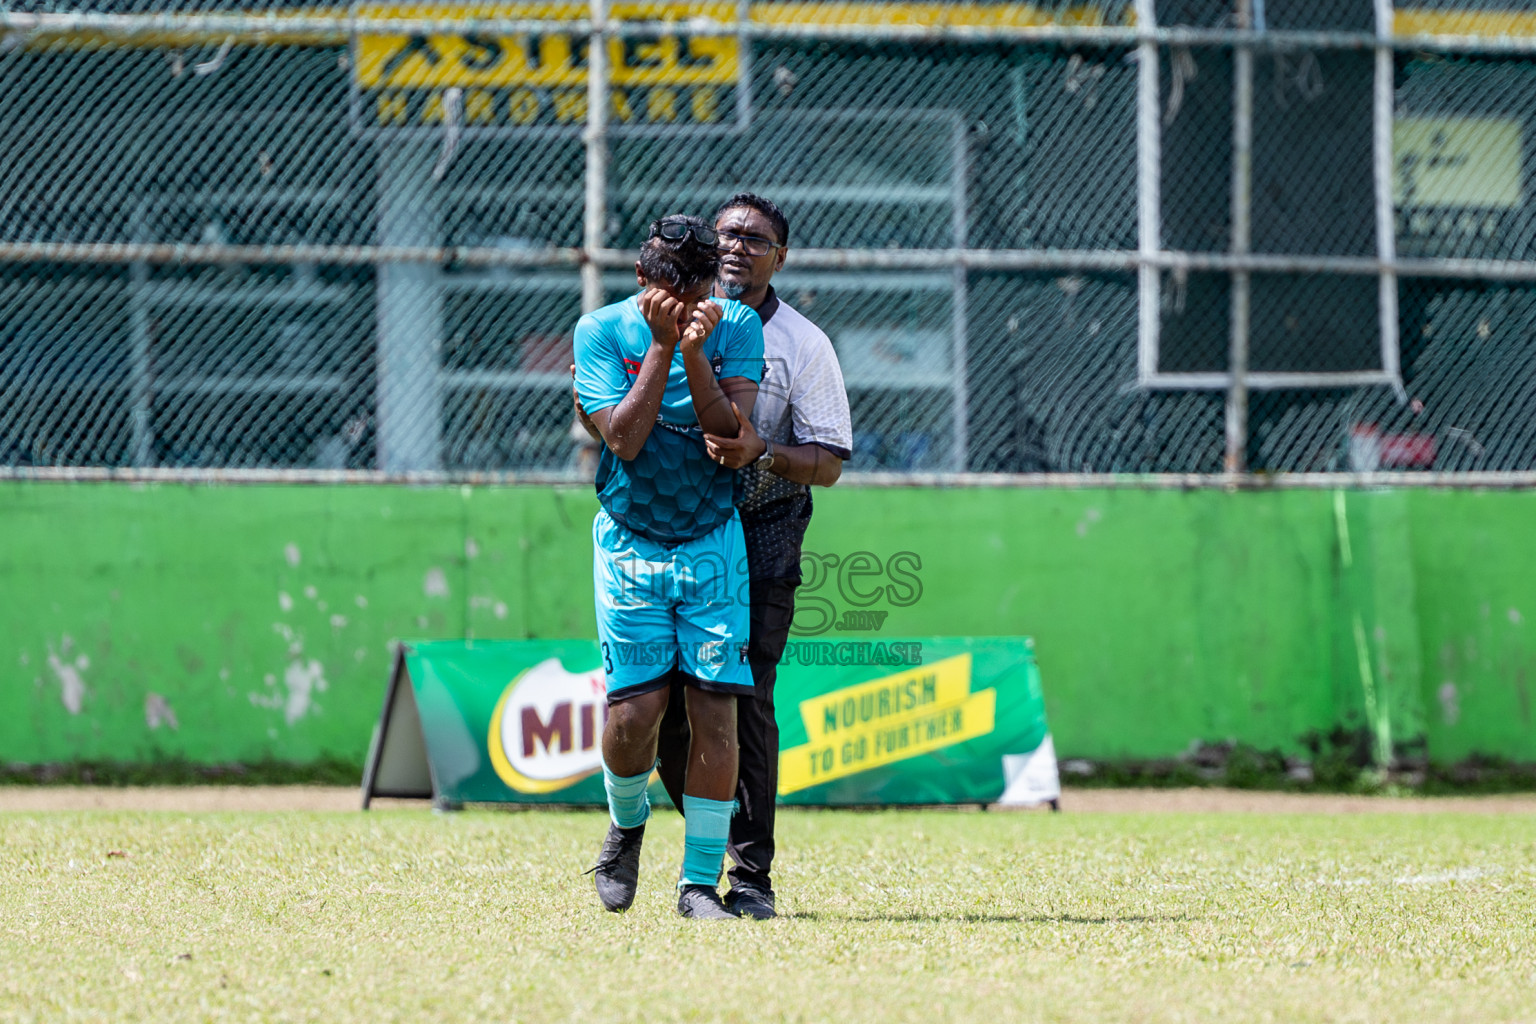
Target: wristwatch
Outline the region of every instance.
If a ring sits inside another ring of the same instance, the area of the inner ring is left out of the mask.
[[[771,441],[764,439],[765,446],[765,452],[755,460],[753,464],[754,468],[764,471],[770,471],[775,459],[775,452],[774,447]]]

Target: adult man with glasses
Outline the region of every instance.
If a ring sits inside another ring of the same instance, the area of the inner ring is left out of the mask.
[[[641,293],[582,316],[575,330],[575,388],[580,406],[604,442],[595,482],[601,506],[593,526],[595,604],[609,710],[602,737],[603,771],[611,822],[593,873],[602,905],[610,911],[625,911],[635,898],[641,845],[649,810],[646,788],[656,760],[658,728],[674,694],[683,705],[692,742],[670,754],[683,768],[678,802],[687,817],[677,911],[685,916],[717,920],[732,917],[716,893],[737,787],[736,696],[754,693],[752,671],[734,654],[749,637],[749,610],[731,597],[745,591],[744,540],[733,502],[734,472],[707,453],[706,436],[736,437],[754,405],[763,367],[762,325],[756,312],[740,302],[709,297],[720,263],[715,231],[699,217],[670,216],[653,223],[635,268]]]
[[[759,919],[775,917],[775,896],[771,880],[780,735],[774,713],[773,688],[794,612],[794,592],[800,581],[801,544],[812,513],[810,485],[831,486],[839,478],[843,461],[852,456],[851,416],[840,367],[827,335],[777,296],[770,281],[784,264],[789,237],[788,219],[774,202],[747,192],[728,198],[714,217],[722,261],[713,294],[756,310],[764,326],[765,367],[754,407],[741,416],[740,434],[706,433],[707,452],[722,466],[738,470],[735,495],[743,529],[750,577],[751,637],[747,653],[756,691],[738,701],[739,782],[737,788],[738,810],[730,825],[731,887],[724,902],[737,913]],[[662,725],[659,749],[661,778],[676,805],[685,810],[684,777],[691,730],[684,705],[674,697]]]

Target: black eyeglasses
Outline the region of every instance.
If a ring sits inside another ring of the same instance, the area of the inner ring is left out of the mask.
[[[722,251],[729,251],[739,242],[748,255],[759,257],[766,255],[773,249],[781,246],[768,239],[757,236],[742,235],[731,232],[717,232],[718,246]]]
[[[648,238],[660,237],[670,241],[679,241],[690,235],[702,245],[713,246],[718,245],[718,237],[716,232],[708,226],[692,224],[683,220],[665,219],[652,223]]]

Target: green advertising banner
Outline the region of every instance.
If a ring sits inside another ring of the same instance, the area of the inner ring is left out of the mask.
[[[780,803],[809,805],[943,804],[964,803],[1057,804],[1059,784],[1032,641],[1022,637],[946,637],[857,642],[797,641],[787,645],[774,696],[781,733]],[[373,796],[425,797],[446,808],[472,802],[604,804],[600,744],[607,708],[600,654],[593,640],[556,641],[441,641],[405,643],[399,650],[364,775],[364,807]],[[653,801],[666,799],[659,784],[653,781]]]

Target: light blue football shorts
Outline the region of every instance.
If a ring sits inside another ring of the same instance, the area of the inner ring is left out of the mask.
[[[635,534],[600,509],[594,520],[594,586],[598,634],[610,703],[659,689],[672,682],[674,668],[684,674],[680,681],[706,690],[745,695],[754,693],[753,678],[745,655],[750,629],[749,587],[742,528],[737,514],[704,536],[671,547]]]

